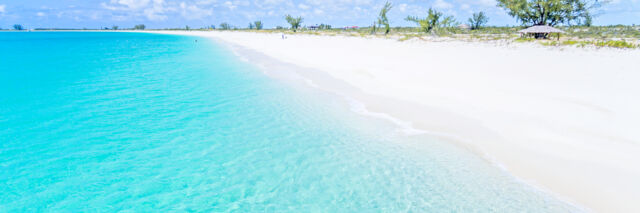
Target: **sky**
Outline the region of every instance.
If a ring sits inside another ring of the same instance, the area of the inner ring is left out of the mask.
[[[304,17],[304,25],[329,24],[334,27],[353,26],[367,26],[372,24],[386,0],[0,0],[0,28],[6,29],[16,24],[21,24],[29,29],[44,27],[69,28],[85,28],[94,29],[116,25],[125,28],[138,24],[144,24],[149,28],[173,28],[189,26],[193,28],[198,28],[213,25],[218,26],[222,21],[241,28],[247,27],[251,21],[262,20],[266,28],[287,25],[283,17],[287,14]],[[488,25],[500,26],[509,25],[519,25],[516,19],[509,16],[503,9],[496,7],[496,0],[391,0],[394,6],[389,15],[391,26],[413,26],[403,19],[409,15],[423,17],[430,6],[449,15],[454,15],[459,22],[465,22],[473,12],[484,11],[490,18]],[[594,21],[596,25],[629,24],[640,24],[640,0],[611,0],[608,4],[597,11],[598,15]]]

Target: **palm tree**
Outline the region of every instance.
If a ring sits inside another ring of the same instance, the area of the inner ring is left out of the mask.
[[[380,11],[378,18],[378,28],[380,28],[380,25],[384,25],[385,27],[385,35],[390,33],[390,25],[387,17],[387,13],[393,8],[392,4],[390,2],[386,2],[382,9]]]

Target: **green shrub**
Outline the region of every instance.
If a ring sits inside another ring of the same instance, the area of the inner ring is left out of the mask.
[[[304,19],[301,17],[292,17],[291,15],[287,15],[286,14],[285,19],[291,26],[291,30],[292,28],[293,32],[296,32],[297,30],[303,22]]]
[[[432,30],[440,28],[449,28],[455,25],[456,22],[453,16],[446,16],[441,12],[430,8],[427,13],[427,17],[423,18],[412,16],[405,18],[405,20],[416,23],[420,28],[422,32],[432,32]]]
[[[600,41],[593,43],[598,47],[607,47],[620,48],[624,49],[625,48],[635,48],[638,46],[631,43],[629,43],[623,40],[619,41]]]
[[[522,38],[518,38],[514,41],[519,42],[527,42],[536,41],[536,39],[535,38],[521,37]]]

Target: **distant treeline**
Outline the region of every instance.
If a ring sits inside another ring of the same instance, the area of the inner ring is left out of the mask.
[[[497,6],[504,10],[511,16],[515,18],[524,26],[543,25],[556,26],[560,25],[569,26],[592,26],[595,11],[608,1],[596,0],[497,0]],[[419,31],[427,33],[437,34],[457,28],[472,30],[478,30],[486,26],[489,21],[487,14],[482,11],[478,11],[474,13],[464,22],[458,21],[454,16],[445,14],[441,11],[431,8],[426,11],[426,16],[407,16],[406,21],[415,23]],[[370,30],[371,34],[375,34],[381,32],[388,35],[393,28],[390,24],[387,15],[394,7],[390,2],[385,2],[379,12],[377,17],[369,27],[363,27]],[[288,14],[283,17],[290,27],[288,29],[294,32],[301,30],[328,30],[332,29],[331,25],[317,25],[303,26],[304,18],[300,16],[295,17]],[[217,28],[220,30],[235,30],[239,29],[260,30],[263,29],[250,22],[249,28],[240,28],[224,22]],[[345,27],[342,29],[358,29],[362,27]],[[278,25],[275,29],[281,30],[286,28]],[[216,29],[215,24],[207,29]]]

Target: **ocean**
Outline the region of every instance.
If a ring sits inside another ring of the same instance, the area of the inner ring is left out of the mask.
[[[161,34],[92,32],[3,32],[0,38],[0,212],[163,212],[167,211],[188,212],[574,212],[578,209],[513,177],[503,170],[464,147],[427,135],[407,135],[396,125],[388,121],[354,112],[344,98],[313,88],[272,77],[256,66],[238,57],[223,45],[204,38]]]

